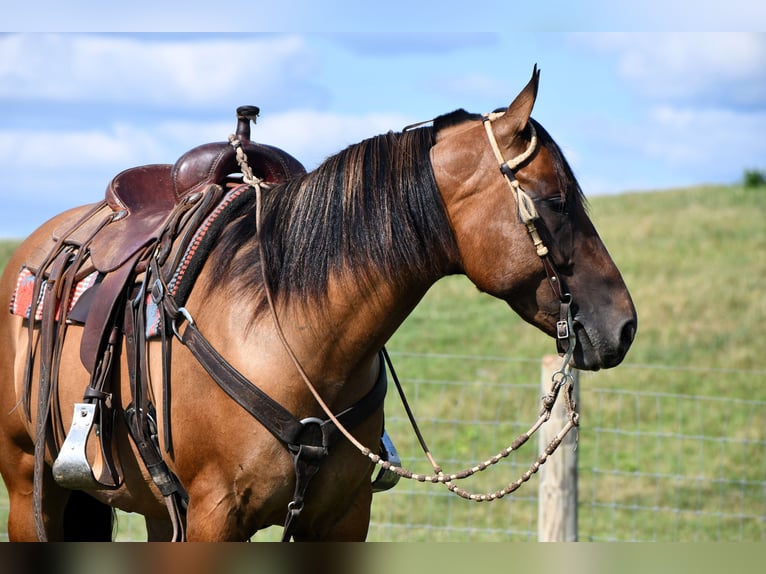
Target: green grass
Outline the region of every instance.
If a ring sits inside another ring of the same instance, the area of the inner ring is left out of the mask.
[[[766,398],[762,380],[766,370],[763,348],[766,303],[762,282],[766,274],[766,187],[711,186],[591,198],[591,216],[633,294],[639,316],[639,333],[623,367],[581,377],[580,479],[580,536],[587,540],[766,540],[765,450]],[[506,445],[534,419],[538,408],[540,357],[553,351],[552,342],[513,314],[506,305],[481,294],[465,279],[452,277],[437,283],[388,345],[435,457],[450,471],[484,459]],[[513,496],[492,505],[468,503],[435,486],[402,482],[390,493],[375,495],[370,540],[535,540],[537,514],[536,479]],[[392,390],[387,401],[387,424],[406,465],[423,472],[429,471]],[[476,490],[501,488],[524,471],[536,454],[533,445],[470,484]],[[0,268],[11,247],[0,241]],[[131,516],[122,523],[136,524]],[[5,506],[0,501],[0,522]]]

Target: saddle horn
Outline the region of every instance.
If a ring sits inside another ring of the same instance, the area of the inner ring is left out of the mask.
[[[241,141],[245,140],[250,141],[250,121],[255,124],[260,113],[259,107],[250,105],[241,106],[236,109],[238,124],[237,122],[236,134],[237,138]]]
[[[227,175],[239,171],[235,149],[227,142],[204,144],[190,150],[180,157],[173,167],[171,175],[175,195],[178,200],[189,194],[203,189],[211,183],[217,183],[222,185]],[[279,148],[251,141],[251,122],[255,124],[261,108],[251,105],[246,105],[236,108],[237,122],[236,135],[248,157],[248,161],[257,176],[270,183],[279,183],[306,172],[304,166],[295,158]]]

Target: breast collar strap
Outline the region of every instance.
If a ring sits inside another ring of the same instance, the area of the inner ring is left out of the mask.
[[[536,223],[540,218],[533,200],[522,187],[516,176],[516,170],[534,154],[538,145],[537,133],[533,123],[529,120],[528,124],[531,134],[530,143],[525,151],[509,160],[505,160],[492,128],[492,121],[502,116],[506,112],[497,112],[483,115],[482,120],[490,145],[497,160],[501,172],[513,194],[517,206],[519,218],[525,225],[538,255],[540,257],[550,285],[554,293],[560,302],[559,320],[556,327],[557,347],[559,353],[571,353],[574,348],[574,332],[571,313],[572,295],[566,292],[550,256],[549,251],[539,234]]]
[[[332,447],[342,438],[341,428],[336,424],[335,419],[345,428],[353,429],[366,420],[384,403],[387,387],[387,378],[384,359],[381,354],[379,375],[372,389],[353,405],[327,419],[311,417],[300,420],[266,393],[253,384],[223,357],[215,349],[199,330],[191,316],[185,308],[174,308],[172,295],[164,298],[165,309],[172,321],[174,334],[190,351],[221,389],[285,445],[293,460],[296,482],[292,501],[288,505],[282,541],[288,541],[294,533],[295,524],[303,509],[306,490]],[[187,323],[182,335],[179,329],[178,322]]]

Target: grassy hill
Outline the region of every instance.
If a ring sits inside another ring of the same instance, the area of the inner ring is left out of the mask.
[[[711,186],[591,198],[591,215],[615,261],[620,267],[639,311],[639,333],[623,367],[589,377],[588,384],[613,389],[640,388],[643,391],[725,397],[731,393],[732,377],[698,376],[701,370],[741,373],[736,380],[736,396],[763,400],[766,396],[761,379],[766,368],[763,349],[766,302],[762,279],[766,277],[766,187]],[[540,356],[554,352],[553,342],[513,314],[506,305],[479,293],[465,278],[448,278],[438,283],[395,335],[388,346],[408,390],[416,389],[412,398],[417,414],[427,421],[422,430],[431,438],[433,453],[444,453],[449,471],[466,459],[474,463],[474,447],[482,456],[496,452],[494,445],[505,445],[536,415],[538,391],[519,395],[513,385],[537,384]],[[389,508],[397,498],[376,498],[371,539],[433,540],[438,537],[426,529],[397,533],[388,522],[398,523],[398,511]],[[460,519],[469,503],[448,505],[439,499],[420,509],[410,493],[401,514],[422,513],[416,524],[448,511],[458,522],[485,520],[478,513]],[[668,446],[659,439],[655,447],[614,454],[619,468],[661,468]],[[762,442],[764,425],[763,414],[727,414],[722,435],[753,435]],[[397,444],[405,460],[425,472],[417,447],[404,423],[396,427]],[[445,434],[443,421],[465,420],[460,415],[470,411],[477,421],[486,418],[502,421],[488,428],[458,421]],[[658,427],[678,428],[678,418],[702,417],[701,413],[667,412],[667,421],[651,423]],[[586,414],[604,427],[621,414],[608,407]],[[588,459],[594,443],[585,429],[581,431],[582,466],[594,465]],[[527,512],[532,522],[536,514],[534,496],[517,502],[517,512]],[[588,534],[595,539],[611,536],[616,528],[614,522],[596,526],[604,532]],[[762,493],[749,495],[736,504],[765,506]],[[756,462],[747,476],[757,485],[762,479],[763,462]],[[719,521],[702,539],[727,539]],[[396,393],[390,392],[387,407],[390,416],[397,418]],[[742,465],[733,453],[731,458],[717,461],[722,469]],[[13,244],[0,242],[1,269]],[[473,539],[460,531],[447,536],[451,540]],[[506,479],[506,472],[489,481],[489,489]],[[483,383],[496,383],[498,394],[489,394]],[[662,532],[650,524],[657,517],[652,512],[645,520],[653,532]],[[429,489],[400,485],[394,492]],[[684,539],[678,534],[656,534],[661,539]],[[522,457],[521,469],[530,462],[531,452]],[[716,413],[704,425],[715,424]],[[656,369],[667,370],[658,378]]]
[[[761,325],[766,317],[766,302],[762,295],[762,279],[766,274],[766,188],[746,188],[739,186],[712,186],[591,198],[591,217],[624,276],[639,311],[639,333],[627,362],[748,369],[765,367],[762,354],[756,341],[763,332]],[[479,294],[463,277],[445,279],[436,285],[390,343],[392,350],[436,353],[456,351],[470,354],[535,357],[551,348],[550,342],[509,312],[504,304]],[[0,240],[0,270],[17,243]],[[432,327],[434,319],[440,322],[438,329]]]

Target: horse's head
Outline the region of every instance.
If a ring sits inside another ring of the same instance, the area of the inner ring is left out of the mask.
[[[460,269],[482,290],[506,301],[519,315],[545,332],[554,335],[560,318],[561,300],[571,294],[571,309],[576,342],[573,363],[575,367],[591,370],[616,366],[624,358],[636,333],[637,315],[629,293],[620,274],[589,218],[579,186],[560,150],[544,129],[530,117],[537,93],[539,72],[535,69],[531,80],[506,110],[482,118],[458,112],[435,120],[436,142],[431,152],[434,173],[460,251]],[[535,245],[535,233],[539,234],[540,245]]]

